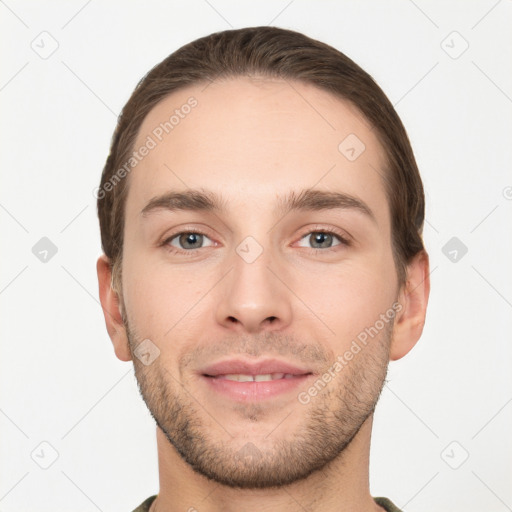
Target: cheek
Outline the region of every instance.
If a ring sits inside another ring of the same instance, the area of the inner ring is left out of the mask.
[[[139,328],[140,334],[150,338],[161,339],[179,330],[181,320],[186,317],[188,319],[194,316],[194,305],[198,304],[207,289],[211,288],[207,275],[201,271],[201,275],[193,274],[190,270],[186,271],[184,265],[181,270],[173,270],[163,262],[153,260],[148,264],[149,258],[135,255],[125,258],[123,265],[123,291],[127,313],[132,323]]]
[[[294,282],[292,289],[297,290],[297,294],[314,314],[320,318],[329,328],[333,343],[337,345],[339,351],[348,344],[363,330],[375,324],[382,314],[389,310],[397,297],[397,286],[393,260],[383,254],[365,261],[360,260],[346,261],[337,268],[333,266],[314,269],[311,267],[295,273]]]

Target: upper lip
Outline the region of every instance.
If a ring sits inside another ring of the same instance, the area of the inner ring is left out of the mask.
[[[199,373],[209,376],[214,376],[232,374],[261,375],[264,374],[281,373],[299,375],[312,373],[310,370],[298,367],[287,362],[274,359],[268,359],[252,362],[240,359],[230,359],[215,363],[204,368]]]

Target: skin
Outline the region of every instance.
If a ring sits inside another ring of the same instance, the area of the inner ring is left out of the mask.
[[[369,450],[374,407],[385,380],[388,362],[402,357],[415,345],[423,329],[429,291],[428,257],[423,251],[408,264],[406,284],[399,286],[391,245],[391,219],[383,182],[384,151],[369,125],[353,106],[313,86],[276,80],[240,78],[175,91],[148,113],[134,147],[142,145],[151,131],[194,95],[199,104],[130,172],[124,231],[122,289],[119,295],[112,289],[109,260],[103,255],[97,261],[100,296],[107,328],[119,360],[133,361],[141,393],[157,423],[160,491],[151,511],[249,511],[280,510],[364,511],[381,510],[369,493]],[[296,398],[313,384],[264,402],[237,403],[209,389],[196,371],[208,364],[234,356],[252,360],[277,357],[311,370],[317,379],[345,352],[360,332],[373,325],[397,301],[401,310],[307,405]],[[306,189],[336,191],[351,195],[369,206],[373,218],[354,208],[282,213],[275,210],[278,197]],[[153,198],[167,192],[203,188],[223,195],[225,212],[157,210],[143,217],[141,210]],[[337,147],[350,134],[355,134],[367,147],[355,161],[349,161]],[[236,252],[237,246],[250,235],[264,251],[250,264]],[[133,354],[138,344],[148,338],[161,353],[147,366]],[[328,237],[319,246],[314,234],[332,228],[351,243]],[[176,235],[193,228],[206,235],[194,244]],[[241,459],[237,454],[249,445],[254,457]]]

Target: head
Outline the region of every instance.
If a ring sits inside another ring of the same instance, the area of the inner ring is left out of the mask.
[[[421,335],[429,289],[428,262],[421,237],[424,214],[423,187],[406,132],[390,101],[370,76],[340,51],[296,32],[269,26],[215,33],[184,46],[153,68],[139,83],[119,118],[97,195],[103,252],[98,264],[101,303],[118,358],[133,361],[141,393],[157,423],[177,452],[199,473],[230,486],[251,487],[282,485],[305,477],[340,456],[371,416],[383,385],[389,360],[400,358],[409,351]],[[203,371],[209,364],[234,357],[252,360],[277,357],[308,371],[294,390],[264,401],[233,400],[213,390]],[[276,429],[286,415],[286,424]]]

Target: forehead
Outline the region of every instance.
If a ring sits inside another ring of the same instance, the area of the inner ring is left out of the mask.
[[[150,111],[141,126],[133,149],[137,151],[144,146],[151,147],[130,173],[126,216],[139,212],[150,199],[170,190],[203,189],[212,190],[240,205],[250,197],[261,205],[266,205],[289,192],[311,188],[344,192],[364,200],[380,203],[386,202],[382,177],[386,154],[367,120],[353,105],[311,85],[290,81],[243,77],[206,84],[200,84],[172,93]]]

